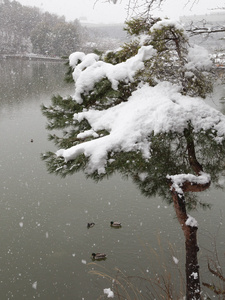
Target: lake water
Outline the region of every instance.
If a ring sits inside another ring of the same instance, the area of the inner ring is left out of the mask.
[[[126,276],[140,276],[151,278],[165,274],[165,270],[172,275],[174,286],[179,283],[181,277],[179,271],[185,275],[185,249],[183,233],[177,220],[173,206],[168,204],[158,197],[145,198],[131,180],[126,180],[117,175],[98,183],[86,178],[83,173],[78,173],[70,177],[62,178],[47,173],[46,165],[40,158],[41,153],[49,150],[56,151],[55,147],[47,138],[48,133],[45,129],[46,119],[41,115],[40,104],[48,105],[53,94],[67,95],[72,93],[73,87],[63,82],[65,69],[62,62],[38,62],[8,59],[0,61],[0,176],[0,234],[1,238],[0,255],[0,299],[35,299],[52,300],[61,299],[72,300],[83,299],[87,300],[106,299],[103,289],[113,287],[112,279],[121,272]],[[190,213],[198,220],[199,228],[198,233],[200,274],[202,281],[208,281],[211,275],[207,271],[207,257],[213,253],[215,241],[221,266],[225,272],[225,223],[224,219],[225,209],[224,191],[211,188],[200,195],[201,200],[212,204],[212,208],[207,210],[199,209]],[[91,252],[105,252],[108,256],[106,260],[92,263]],[[109,226],[111,220],[122,222],[122,228],[114,229]],[[87,229],[87,222],[95,222],[95,227]],[[153,293],[155,286],[144,284],[144,288],[148,287]],[[104,278],[92,273],[103,272]],[[178,264],[174,263],[173,256],[179,260]],[[144,289],[137,283],[136,289]]]

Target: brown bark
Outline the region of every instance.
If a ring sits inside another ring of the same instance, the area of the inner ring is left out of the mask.
[[[194,172],[198,175],[200,175],[200,172],[204,171],[201,165],[198,161],[196,157],[194,142],[193,138],[190,127],[189,129],[184,129],[184,135],[186,139],[187,143],[188,158],[189,160],[190,165]]]
[[[186,258],[186,299],[189,300],[196,299],[196,300],[200,299],[200,285],[199,268],[197,254],[199,248],[197,244],[197,227],[194,227],[186,225],[186,222],[188,218],[186,211],[185,200],[183,195],[179,194],[173,189],[172,192],[172,196],[174,204],[175,211],[179,222],[184,233],[185,238]]]
[[[200,285],[199,268],[197,254],[199,250],[197,243],[197,227],[193,226],[185,225],[188,218],[187,214],[184,194],[179,194],[173,187],[172,192],[172,196],[174,204],[175,211],[179,222],[183,231],[185,237],[186,259],[186,300],[200,300],[200,293],[201,289]],[[187,143],[188,159],[191,167],[196,174],[200,175],[203,170],[202,166],[198,161],[196,157],[194,141],[192,135],[191,128],[185,129],[184,133]],[[210,186],[210,182],[204,184],[194,183],[187,181],[185,181],[180,188],[181,188],[183,192],[198,192],[203,191]]]
[[[186,181],[182,184],[182,188],[183,192],[200,192],[205,190],[210,187],[208,186],[212,183],[208,182],[204,184],[197,183],[193,183],[188,181]]]

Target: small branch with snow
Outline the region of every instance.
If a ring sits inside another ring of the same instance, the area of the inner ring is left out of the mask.
[[[171,188],[169,189],[173,190],[174,189],[178,194],[182,194],[185,192],[190,191],[195,192],[202,191],[207,188],[209,187],[211,181],[211,177],[208,173],[200,172],[200,176],[196,176],[192,174],[185,174],[171,175],[167,175],[167,179],[170,180],[171,184]]]

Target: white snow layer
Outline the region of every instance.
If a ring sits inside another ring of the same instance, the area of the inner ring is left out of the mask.
[[[111,82],[112,88],[116,90],[118,87],[119,81],[126,80],[126,79],[132,82],[134,76],[137,71],[144,68],[144,61],[150,59],[157,51],[151,46],[142,46],[139,50],[137,54],[126,61],[115,65],[101,61],[99,61],[99,56],[93,53],[85,55],[85,54],[81,52],[77,52],[70,55],[69,60],[70,66],[74,67],[73,77],[75,84],[75,93],[73,97],[76,102],[81,104],[83,101],[81,95],[83,93],[87,93],[93,89],[96,82],[99,82],[101,79],[106,78]],[[81,63],[77,62],[81,61]]]
[[[169,19],[162,19],[162,20],[155,23],[151,28],[151,32],[154,32],[155,30],[159,30],[163,28],[164,27],[168,27],[166,26],[172,27],[172,26],[178,30],[184,30],[184,27],[180,24],[182,23],[175,21],[177,20]]]
[[[107,130],[109,135],[97,138],[90,141],[79,144],[68,149],[60,149],[56,154],[65,158],[65,162],[74,159],[81,153],[90,158],[87,172],[91,173],[96,170],[100,173],[104,173],[106,162],[108,152],[112,151],[116,152],[121,151],[127,152],[140,150],[144,158],[150,158],[149,149],[150,143],[147,139],[152,132],[155,135],[159,133],[177,132],[182,133],[190,121],[195,132],[202,130],[214,129],[217,133],[215,139],[219,144],[225,137],[225,116],[215,109],[206,104],[203,99],[184,96],[179,93],[179,87],[167,82],[163,82],[152,88],[146,84],[135,91],[127,101],[106,110],[99,111],[93,109],[79,113],[74,115],[74,119],[79,121],[87,119],[91,127],[91,131],[82,133],[84,137],[88,135],[97,136],[97,131],[102,130]],[[81,138],[82,134],[78,136]]]
[[[200,46],[196,45],[193,45],[195,46],[189,48],[188,57],[187,56],[188,62],[185,66],[188,70],[194,70],[200,68],[205,70],[209,70],[212,66],[212,60],[210,59],[208,51],[204,48]]]

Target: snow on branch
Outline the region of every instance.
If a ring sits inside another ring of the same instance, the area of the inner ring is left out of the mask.
[[[200,47],[192,47],[188,44],[184,30],[180,24],[172,20],[165,19],[153,21],[151,33],[148,29],[149,40],[144,46],[139,43],[126,45],[120,54],[124,58],[116,64],[102,61],[100,56],[93,54],[85,54],[81,52],[77,52],[70,55],[69,60],[70,65],[73,70],[73,78],[75,82],[75,92],[73,98],[79,108],[74,115],[74,123],[77,127],[74,146],[67,149],[61,149],[57,151],[56,155],[64,158],[66,162],[75,159],[82,154],[87,158],[86,171],[89,175],[96,171],[100,174],[105,173],[109,162],[109,154],[123,152],[139,152],[146,161],[151,157],[151,145],[153,136],[172,133],[183,134],[185,129],[191,128],[193,134],[202,133],[208,134],[212,139],[219,144],[225,140],[225,116],[205,103],[203,99],[195,96],[204,97],[206,93],[210,91],[211,81],[204,73],[209,70],[212,64],[206,51]],[[94,94],[103,80],[107,78],[108,90],[123,91],[120,95],[123,101],[114,101],[117,96],[114,92],[110,97],[104,90],[104,97],[99,93]],[[129,26],[135,26],[141,23],[135,21]],[[202,180],[202,176],[190,180]],[[128,57],[122,52],[129,52]],[[106,108],[104,101],[108,100]],[[82,124],[88,124],[85,128]]]
[[[200,46],[196,45],[192,46],[194,47],[190,47],[188,52],[187,59],[188,61],[186,65],[184,66],[188,69],[186,70],[195,70],[196,68],[200,68],[206,70],[210,70],[211,67],[212,69],[212,61],[210,58],[206,49]]]
[[[83,100],[81,95],[90,91],[93,90],[95,84],[101,80],[101,79],[106,78],[111,82],[112,88],[116,90],[118,87],[119,81],[128,81],[132,82],[134,76],[136,72],[144,68],[144,61],[150,59],[156,52],[152,46],[142,46],[139,50],[137,54],[126,61],[115,65],[101,61],[98,61],[99,59],[98,55],[92,53],[86,55],[81,52],[77,53],[73,53],[69,58],[70,66],[74,68],[73,76],[75,83],[75,90],[74,99],[77,103],[81,104]]]
[[[183,194],[183,191],[184,193],[182,186],[183,188],[184,183],[188,182],[192,184],[206,185],[207,184],[211,181],[211,178],[209,174],[202,172],[201,172],[200,176],[196,176],[192,174],[185,174],[171,175],[167,175],[167,179],[169,179],[172,183],[171,188],[170,186],[171,191],[173,189],[179,194]]]
[[[180,30],[184,31],[184,27],[178,22],[176,20],[168,19],[163,19],[163,20],[156,22],[151,28],[151,32],[154,32],[154,30],[159,30],[166,26],[173,27],[178,30]]]
[[[218,143],[225,139],[225,116],[221,113],[213,108],[209,107],[201,98],[195,98],[179,94],[179,87],[167,82],[163,82],[153,87],[145,84],[137,89],[128,99],[129,100],[106,110],[97,111],[93,109],[79,113],[74,115],[74,120],[80,122],[85,119],[89,122],[92,130],[82,134],[85,136],[91,133],[93,136],[97,131],[104,130],[110,133],[106,136],[98,137],[90,141],[79,144],[68,149],[60,149],[56,154],[63,157],[67,161],[75,159],[78,155],[83,154],[90,159],[86,170],[88,174],[96,171],[100,174],[105,172],[105,168],[109,152],[121,152],[138,151],[142,153],[143,157],[147,159],[150,157],[151,141],[151,134],[156,135],[162,133],[177,132],[181,134],[190,122],[195,132],[212,129],[216,132],[215,139]]]

